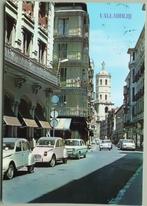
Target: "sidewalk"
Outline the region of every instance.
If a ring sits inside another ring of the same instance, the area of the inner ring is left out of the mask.
[[[109,204],[128,205],[134,205],[132,206],[138,205],[142,205],[142,174],[143,170],[141,166],[127,183],[119,192],[116,198],[110,201]]]

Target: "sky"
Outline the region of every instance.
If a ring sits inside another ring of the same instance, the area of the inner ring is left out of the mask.
[[[90,35],[89,43],[90,57],[94,63],[94,88],[95,86],[95,76],[101,69],[101,64],[104,60],[106,69],[111,75],[111,79],[112,83],[111,87],[112,97],[112,101],[116,107],[122,106],[123,100],[123,87],[125,84],[125,80],[129,71],[128,65],[129,61],[129,54],[127,54],[128,48],[134,48],[136,44],[145,22],[145,11],[142,10],[142,3],[103,3],[98,2],[94,3],[87,3],[88,10],[90,23],[90,31],[89,35]]]

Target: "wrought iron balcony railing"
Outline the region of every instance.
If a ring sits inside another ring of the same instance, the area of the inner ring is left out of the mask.
[[[33,75],[38,77],[39,78],[44,80],[56,86],[58,85],[58,79],[52,69],[48,67],[43,65],[27,56],[17,49],[14,48],[6,44],[5,45],[5,56],[4,61],[6,62],[13,63],[11,64],[15,65],[15,69],[20,71],[21,70],[24,72],[30,74],[28,75]]]

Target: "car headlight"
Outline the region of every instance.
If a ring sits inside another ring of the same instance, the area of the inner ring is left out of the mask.
[[[44,156],[47,156],[47,151],[45,151],[44,154]]]

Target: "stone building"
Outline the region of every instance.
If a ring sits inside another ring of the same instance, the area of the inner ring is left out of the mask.
[[[4,106],[3,113],[4,127],[3,135],[11,137],[22,137],[30,139],[34,137],[37,138],[45,134],[50,128],[49,122],[50,116],[50,97],[54,90],[58,89],[58,80],[52,68],[51,61],[52,63],[53,37],[54,7],[53,3],[30,1],[16,1],[12,0],[5,3],[5,41],[4,49],[5,47],[4,64]]]
[[[107,116],[109,111],[113,108],[113,104],[111,100],[111,76],[105,69],[105,64],[103,61],[101,71],[97,74],[96,75],[96,92],[95,107],[97,114],[97,126],[96,124],[97,130],[97,137],[100,138],[100,125],[101,121],[104,121],[102,125],[102,127],[104,127],[103,125]]]
[[[136,144],[137,147],[141,147],[143,141],[143,137],[144,117],[144,84],[145,56],[145,29],[144,27],[134,48],[130,48],[128,49],[128,53],[130,56],[129,68],[129,72],[127,77],[126,80],[126,84],[124,87],[124,104],[125,114],[124,124],[127,136],[127,138],[132,138],[135,140]]]
[[[89,79],[88,75],[90,67],[89,54],[89,18],[86,3],[55,3],[55,13],[54,36],[54,58],[53,60],[54,68],[60,76],[60,81],[61,91],[57,94],[60,98],[59,103],[56,108],[59,114],[59,118],[63,118],[63,122],[67,118],[69,125],[67,129],[66,127],[66,131],[57,131],[66,136],[64,137],[81,138],[87,140],[88,136],[88,128],[87,124],[88,112],[88,95]]]

